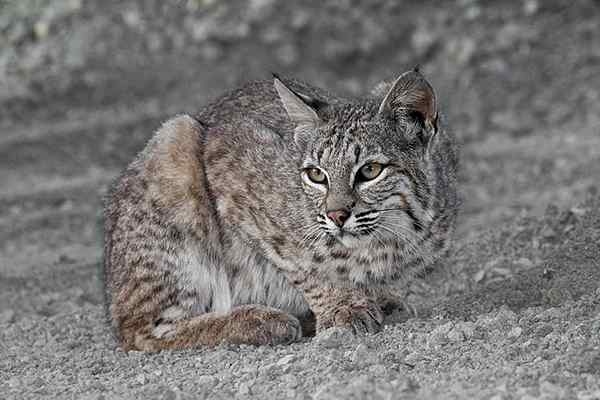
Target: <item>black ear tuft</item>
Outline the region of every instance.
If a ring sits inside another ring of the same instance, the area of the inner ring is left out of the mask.
[[[209,127],[209,125],[204,121],[200,120],[197,116],[193,116],[193,119],[204,129],[208,129]]]

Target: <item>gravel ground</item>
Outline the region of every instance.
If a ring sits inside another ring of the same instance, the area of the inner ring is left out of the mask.
[[[600,174],[600,64],[600,6],[594,0],[493,2],[470,0],[451,2],[389,0],[278,2],[267,0],[239,1],[149,1],[21,0],[0,2],[0,306],[0,399],[53,398],[115,399],[274,398],[332,399],[357,398],[600,399],[600,195],[597,188]],[[334,329],[294,345],[274,347],[226,347],[154,354],[124,353],[117,348],[104,319],[99,272],[101,256],[101,198],[111,180],[128,163],[164,118],[179,112],[194,112],[214,95],[245,80],[265,77],[274,69],[346,94],[356,94],[418,63],[437,88],[462,147],[461,187],[464,204],[455,244],[448,258],[410,288],[409,302],[416,314],[397,309],[377,336],[355,337]]]

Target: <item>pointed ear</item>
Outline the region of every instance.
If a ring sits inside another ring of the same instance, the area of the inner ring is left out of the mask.
[[[423,121],[426,129],[427,141],[429,141],[438,130],[438,115],[436,97],[432,87],[418,70],[416,67],[415,69],[404,73],[393,83],[380,105],[378,114],[386,116],[394,117],[399,113],[403,111],[415,112]]]
[[[320,102],[314,100],[309,97],[293,91],[281,81],[279,77],[274,74],[274,85],[277,92],[287,113],[296,126],[295,128],[294,139],[298,145],[304,145],[322,123],[321,119],[317,113],[318,109],[324,105]]]

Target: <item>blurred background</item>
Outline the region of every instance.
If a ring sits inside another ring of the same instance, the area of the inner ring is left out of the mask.
[[[418,64],[437,90],[446,115],[461,144],[461,189],[464,205],[457,237],[464,242],[517,216],[541,214],[549,204],[573,208],[600,177],[600,2],[592,0],[457,1],[327,0],[294,2],[267,0],[237,1],[198,0],[162,1],[0,0],[0,286],[0,322],[31,312],[50,315],[69,304],[101,303],[97,279],[92,278],[101,259],[101,198],[110,183],[142,147],[162,121],[181,111],[193,113],[215,96],[250,79],[270,77],[271,70],[293,76],[342,94],[359,96],[384,79],[390,79]],[[28,294],[33,290],[40,294],[33,301]]]

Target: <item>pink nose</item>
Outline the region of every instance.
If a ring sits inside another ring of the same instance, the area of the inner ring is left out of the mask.
[[[344,222],[349,218],[350,214],[348,211],[341,209],[340,210],[328,211],[327,214],[328,218],[332,220],[336,225],[340,227],[343,226]]]

